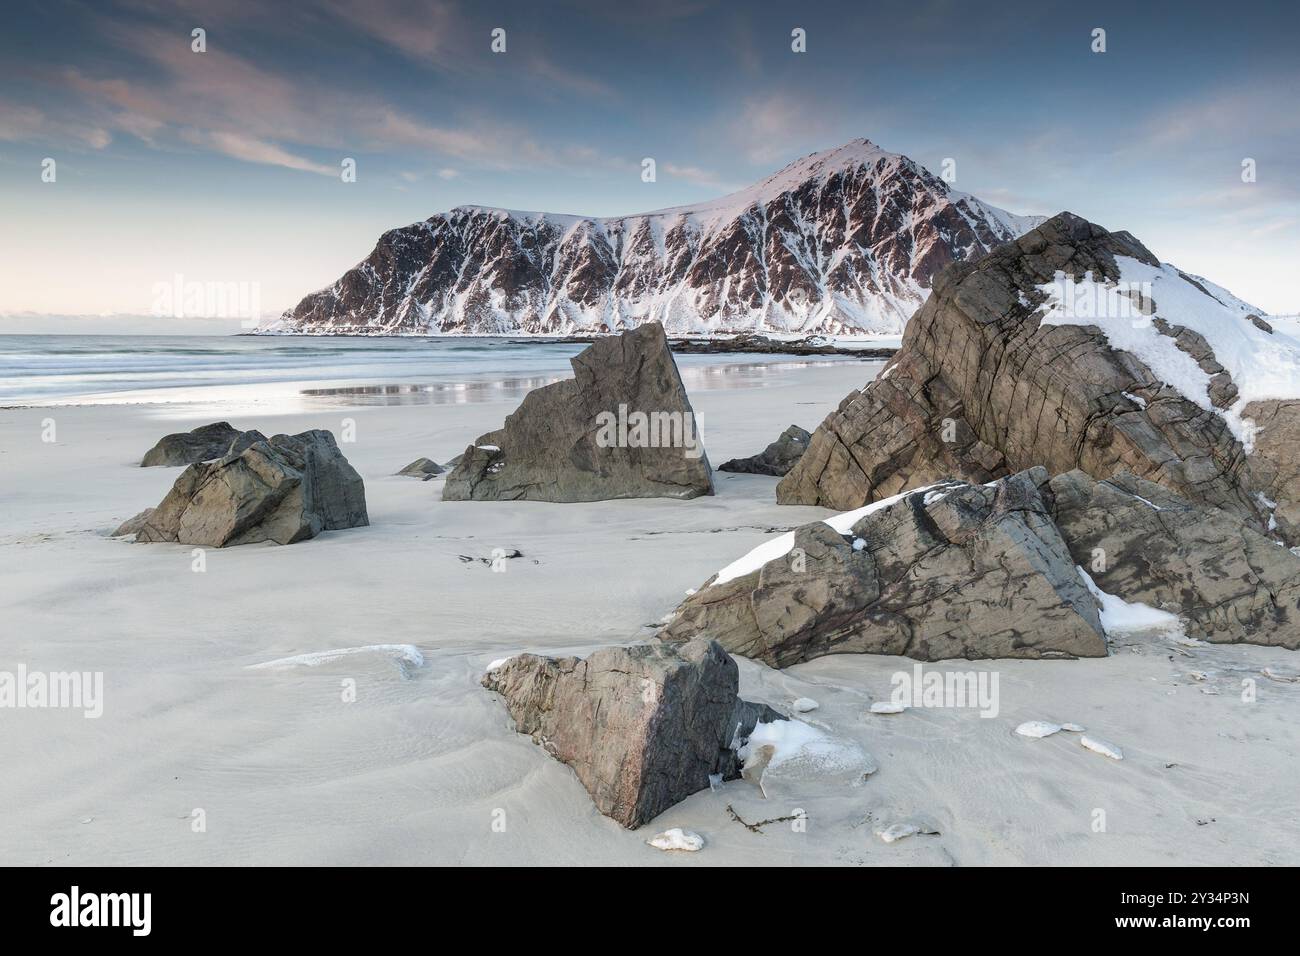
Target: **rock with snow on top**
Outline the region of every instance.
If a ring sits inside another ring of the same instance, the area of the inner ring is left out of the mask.
[[[899,353],[880,377],[847,397],[814,433],[806,453],[777,487],[779,502],[848,509],[947,477],[982,483],[1014,471],[1041,464],[1054,474],[1079,469],[1101,481],[1120,471],[1159,483],[1194,504],[1228,511],[1261,532],[1272,529],[1289,545],[1300,544],[1300,340],[1251,323],[1255,310],[1225,290],[1161,262],[1128,232],[1113,232],[1063,212],[1028,233],[975,260],[951,265],[936,277],[933,294],[907,325]]]

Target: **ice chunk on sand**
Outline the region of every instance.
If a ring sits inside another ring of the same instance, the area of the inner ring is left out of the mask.
[[[1118,746],[1102,738],[1084,734],[1080,739],[1081,745],[1085,748],[1116,760],[1123,760],[1123,753]]]
[[[1076,723],[1069,722],[1061,724],[1061,730],[1074,733],[1083,733],[1087,730],[1085,727]]]
[[[1063,729],[1061,725],[1039,720],[1031,720],[1020,724],[1015,730],[1016,734],[1032,738],[1042,738],[1055,734]]]
[[[378,644],[306,653],[249,665],[247,669],[279,669],[300,666],[316,667],[349,656],[366,653],[377,653],[389,655],[399,661],[418,667],[423,666],[424,658],[418,648],[410,644]]]
[[[764,747],[772,746],[773,752],[766,766],[769,771],[786,764],[797,765],[824,772],[836,772],[855,769],[862,764],[863,753],[856,745],[836,738],[800,720],[790,719],[757,724],[747,741],[737,752],[738,757],[746,763]]]
[[[871,703],[870,712],[874,714],[896,714],[901,713],[906,709],[904,705],[887,701]]]
[[[811,698],[801,697],[794,700],[791,706],[793,710],[799,713],[806,713],[818,709],[819,703]]]
[[[938,830],[927,824],[913,821],[896,823],[882,830],[875,831],[877,835],[884,843],[892,843],[915,834],[938,834]]]
[[[704,845],[704,840],[698,833],[680,828],[671,828],[657,835],[647,842],[650,846],[667,851],[677,850],[691,852],[699,851]]]

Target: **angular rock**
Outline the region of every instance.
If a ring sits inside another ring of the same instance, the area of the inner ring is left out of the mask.
[[[783,718],[770,708],[738,699],[738,666],[715,641],[699,640],[676,647],[659,643],[599,649],[584,659],[518,655],[491,669],[482,679],[483,686],[501,695],[519,733],[529,735],[552,756],[571,767],[601,812],[628,828],[637,828],[689,795],[708,787],[712,773],[731,780],[740,775],[735,752],[759,722]]]
[[[160,466],[179,466],[219,458],[231,453],[238,453],[256,441],[264,441],[265,437],[257,430],[242,432],[224,421],[198,427],[189,432],[167,434],[143,456],[141,467]]]
[[[767,446],[762,453],[743,459],[731,459],[719,466],[718,471],[767,475],[781,477],[787,474],[807,449],[812,434],[796,425],[791,425],[781,434],[777,440]]]
[[[1000,480],[992,487],[949,481],[834,518],[803,525],[787,535],[788,551],[761,564],[750,558],[712,578],[681,604],[659,636],[670,643],[709,635],[729,651],[782,667],[834,652],[898,654],[926,660],[1010,657],[1025,658],[1106,656],[1107,649],[1096,606],[1037,489],[1048,477],[1041,468]]]
[[[711,471],[690,403],[660,324],[653,322],[626,333],[597,341],[570,361],[576,377],[530,391],[500,430],[479,437],[448,476],[443,491],[443,500],[535,500],[565,502],[648,497],[690,498],[712,493]]]
[[[1259,406],[1244,406],[1240,355],[1270,355],[1266,364],[1295,361],[1300,345],[1249,321],[1249,308],[1226,292],[1162,264],[1129,233],[1114,233],[1065,212],[1019,238],[998,247],[978,260],[950,265],[936,278],[933,294],[907,325],[899,353],[874,382],[847,397],[814,433],[807,452],[777,487],[778,502],[821,505],[845,510],[950,476],[978,483],[1041,464],[1053,475],[1079,468],[1100,480],[1122,470],[1158,482],[1197,504],[1231,511],[1264,530],[1270,516],[1261,492],[1287,517],[1300,509],[1300,492],[1285,454],[1299,428],[1300,403],[1273,403],[1284,424],[1272,426],[1279,448],[1270,456],[1267,439],[1248,448],[1249,417]],[[1053,290],[1086,303],[1091,292],[1113,313],[1095,319],[1053,298]],[[1277,520],[1280,535],[1290,544],[1300,544],[1292,517]],[[1163,380],[1129,346],[1146,355],[1159,354]],[[1150,289],[1132,288],[1125,276],[1151,277]],[[1234,353],[1215,356],[1210,340],[1229,342]],[[1102,325],[1114,332],[1126,348],[1114,346]],[[1239,364],[1231,375],[1223,367],[1229,358]],[[1276,373],[1267,390],[1279,388]],[[1120,315],[1126,297],[1130,315]]]
[[[219,547],[268,541],[285,545],[310,538],[323,531],[368,525],[363,481],[337,447],[331,432],[314,429],[295,436],[277,435],[213,462],[192,464],[184,470],[158,507],[127,524],[138,521],[136,542],[170,542]]]
[[[1188,635],[1219,643],[1248,643],[1300,648],[1300,558],[1251,527],[1251,523],[1234,513],[1198,506],[1158,484],[1122,473],[1101,482],[1078,470],[1053,477],[1043,489],[1054,519],[1077,564],[1087,569],[1099,588],[1121,598],[1178,614],[1186,622]]]
[[[446,470],[428,457],[421,457],[412,462],[395,474],[402,476],[415,477],[424,480],[428,480],[437,475],[442,473]]]
[[[117,537],[136,534],[141,530],[148,519],[155,509],[153,508],[147,508],[121,524],[110,536]]]

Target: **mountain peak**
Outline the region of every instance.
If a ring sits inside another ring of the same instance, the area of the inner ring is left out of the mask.
[[[944,265],[978,255],[1041,224],[1042,217],[1019,217],[955,190],[911,160],[862,138],[797,159],[753,186],[710,201],[620,217],[598,218],[467,205],[384,234],[370,256],[327,289],[308,296],[266,331],[371,334],[554,334],[620,331],[655,319],[671,333],[725,333],[756,330],[808,334],[897,333],[929,293],[931,280]]]

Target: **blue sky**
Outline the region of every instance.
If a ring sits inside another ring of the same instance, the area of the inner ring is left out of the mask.
[[[156,284],[173,280],[257,283],[263,310],[274,313],[334,279],[370,251],[380,231],[465,203],[601,215],[629,213],[702,200],[757,180],[794,158],[862,136],[937,170],[945,156],[957,160],[957,187],[1018,213],[1072,211],[1139,236],[1158,256],[1216,281],[1270,312],[1300,312],[1300,57],[1297,3],[1108,3],[790,2],[436,2],[309,0],[293,3],[43,1],[6,5],[7,25],[0,39],[0,313],[146,313]],[[640,161],[656,158],[658,181],[642,183]],[[207,53],[191,52],[191,30],[206,29]],[[357,160],[357,182],[341,182],[340,161]],[[807,53],[791,52],[794,27],[807,32]],[[57,162],[57,182],[40,181],[45,157]],[[1090,51],[1096,27],[1106,29],[1106,53]],[[1244,158],[1256,160],[1256,182],[1240,181]],[[494,28],[505,29],[506,53],[490,50]]]

